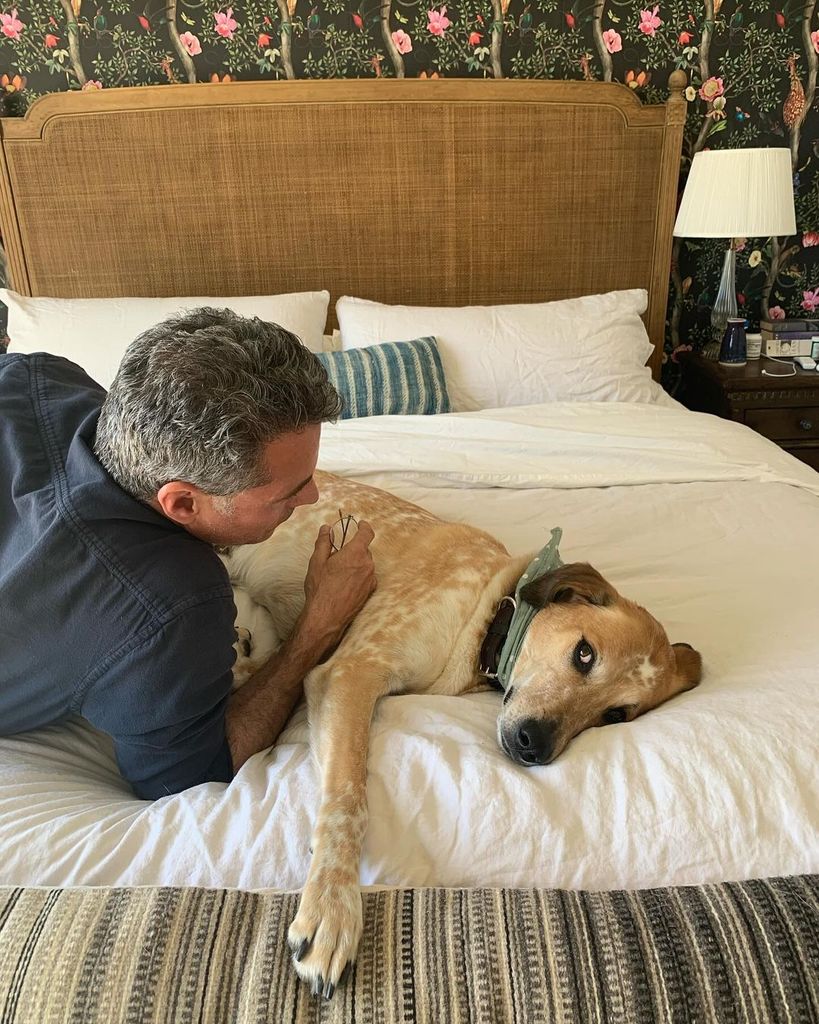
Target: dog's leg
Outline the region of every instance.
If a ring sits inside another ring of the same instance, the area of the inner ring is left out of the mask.
[[[384,666],[347,655],[344,659],[332,659],[309,675],[306,684],[313,747],[321,770],[322,800],[312,839],[312,862],[296,916],[290,927],[288,938],[294,954],[298,974],[310,985],[313,993],[331,996],[347,964],[354,959],[362,932],[362,906],[359,883],[360,853],[367,822],[366,787],[368,736],[373,709],[379,697],[388,692],[388,675]]]

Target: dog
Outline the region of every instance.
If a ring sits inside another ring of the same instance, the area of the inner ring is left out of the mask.
[[[288,937],[297,972],[317,994],[331,997],[346,967],[355,957],[363,926],[359,878],[360,850],[367,823],[366,786],[368,732],[375,705],[384,695],[409,692],[459,695],[488,683],[479,670],[479,657],[491,623],[528,568],[531,557],[515,558],[492,535],[471,526],[444,520],[387,492],[324,473],[317,473],[319,503],[302,507],[264,543],[237,547],[222,555],[237,596],[238,653],[233,685],[244,683],[291,632],[304,602],[303,582],[319,527],[347,515],[370,522],[376,534],[371,547],[379,586],[330,656],[309,673],[304,683],[313,752],[320,770],[322,797],[313,833],[311,866]],[[498,741],[509,758],[525,766],[549,764],[579,733],[591,727],[630,720],[697,684],[701,676],[701,656],[687,644],[671,644],[662,626],[645,609],[621,596],[596,570],[584,563],[565,564],[527,583],[522,593],[535,610],[508,680],[497,724]]]

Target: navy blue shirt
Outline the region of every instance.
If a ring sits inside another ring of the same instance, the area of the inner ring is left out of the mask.
[[[45,354],[0,354],[0,735],[32,730],[77,713],[112,737],[120,770],[140,797],[154,798],[210,780],[230,781],[233,769],[223,723],[234,657],[234,604],[226,570],[211,547],[121,489],[93,455],[93,440],[105,391],[69,360]]]

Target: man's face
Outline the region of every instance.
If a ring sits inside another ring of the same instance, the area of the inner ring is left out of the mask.
[[[318,455],[321,426],[311,424],[302,431],[284,435],[266,445],[261,458],[269,482],[227,498],[209,495],[190,485],[176,482],[166,485],[158,493],[157,502],[165,515],[177,522],[199,539],[221,546],[258,543],[268,538],[280,524],[287,520],[298,506],[314,503],[318,497],[318,489],[313,478]]]

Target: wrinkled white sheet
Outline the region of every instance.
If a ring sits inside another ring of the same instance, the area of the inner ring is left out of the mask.
[[[686,640],[703,652],[706,674],[701,685],[635,722],[586,732],[551,766],[527,769],[512,764],[496,746],[494,724],[500,698],[492,691],[459,698],[399,696],[382,701],[373,724],[369,763],[370,822],[362,861],[362,883],[387,885],[633,887],[819,871],[819,475],[742,426],[675,408],[614,404],[564,404],[437,417],[348,421],[325,429],[321,466],[390,489],[439,513],[490,529],[516,554],[540,547],[553,524],[563,526],[562,557],[591,561],[624,593],[651,608],[675,640]],[[276,747],[249,760],[229,787],[211,783],[152,803],[137,801],[117,774],[107,739],[79,721],[0,740],[0,884],[176,885],[298,888],[304,881],[319,786],[309,754],[304,710],[298,710]]]

